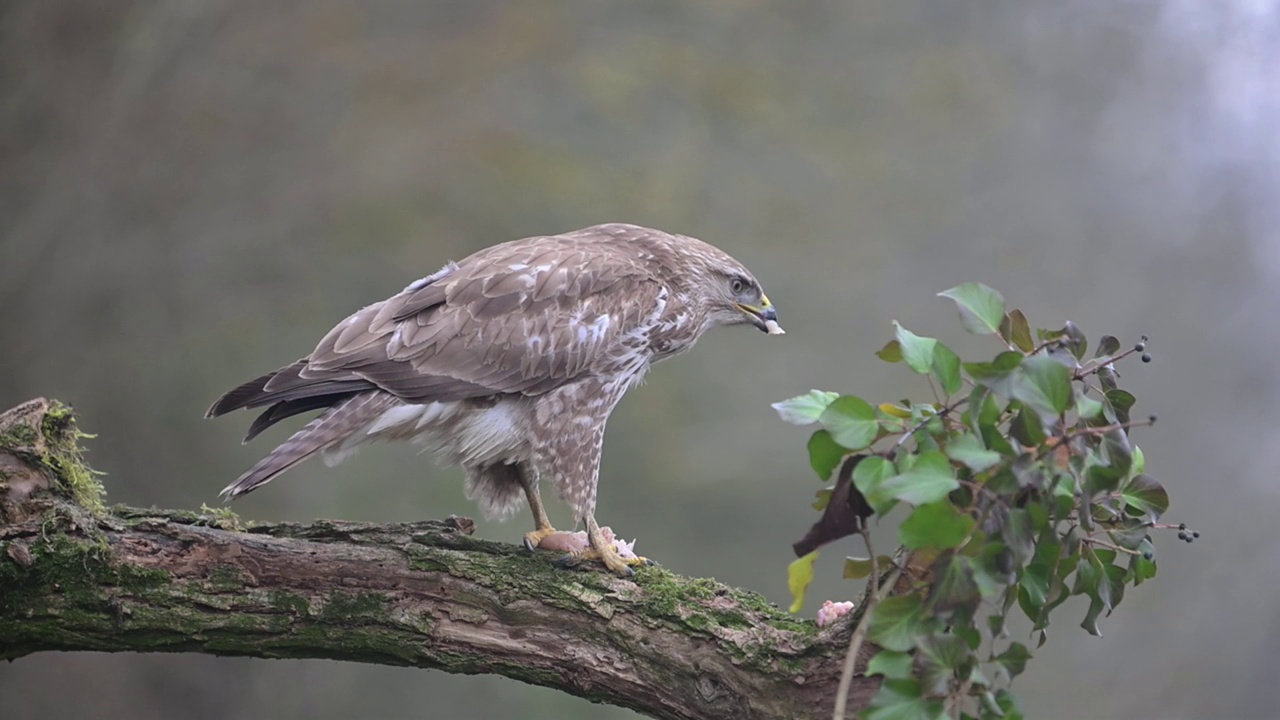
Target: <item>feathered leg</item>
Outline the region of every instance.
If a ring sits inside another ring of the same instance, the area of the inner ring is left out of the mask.
[[[520,484],[524,490],[535,521],[535,530],[527,533],[524,538],[524,545],[531,551],[537,548],[543,539],[558,531],[551,525],[540,496],[537,477],[531,469],[524,465],[519,465],[516,471]]]

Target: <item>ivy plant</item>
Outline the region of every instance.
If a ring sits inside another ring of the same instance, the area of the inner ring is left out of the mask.
[[[880,649],[863,672],[884,677],[881,688],[862,716],[871,720],[906,718],[1021,718],[1023,713],[1007,684],[1024,669],[1033,651],[1005,628],[1011,613],[1024,613],[1033,628],[1030,642],[1043,646],[1054,611],[1072,595],[1086,596],[1090,603],[1080,625],[1091,634],[1100,635],[1099,622],[1123,600],[1126,589],[1153,578],[1157,569],[1152,530],[1172,527],[1189,543],[1198,533],[1159,521],[1170,505],[1166,489],[1146,471],[1145,455],[1129,438],[1133,426],[1154,424],[1155,416],[1133,419],[1134,395],[1119,387],[1118,365],[1133,359],[1150,362],[1146,338],[1124,349],[1117,338],[1103,335],[1091,357],[1085,334],[1072,322],[1057,330],[1034,330],[1020,310],[1006,310],[1002,294],[980,283],[967,283],[938,294],[953,301],[967,332],[993,337],[994,356],[966,362],[939,339],[917,335],[895,322],[894,337],[876,355],[927,378],[931,400],[873,403],[856,396],[816,390],[774,405],[784,422],[817,427],[808,441],[809,462],[821,480],[834,483],[818,491],[814,506],[823,516],[795,547],[798,558],[788,570],[794,612],[800,611],[820,547],[860,532],[870,555],[846,559],[845,577],[870,579],[846,663],[846,684],[863,637]],[[900,509],[905,513],[897,531],[900,548],[892,556],[875,554],[865,522]],[[927,569],[917,577],[903,572],[907,566]],[[835,714],[842,716],[843,696]]]

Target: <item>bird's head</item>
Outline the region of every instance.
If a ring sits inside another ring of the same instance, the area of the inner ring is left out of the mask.
[[[726,253],[713,246],[699,241],[690,247],[696,251],[689,254],[689,260],[696,280],[693,289],[709,326],[749,324],[771,335],[785,334],[779,323],[776,309],[764,292],[761,285],[747,268]]]

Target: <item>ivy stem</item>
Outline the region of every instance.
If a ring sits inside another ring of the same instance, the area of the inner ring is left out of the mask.
[[[1053,442],[1041,455],[1054,451],[1076,437],[1094,435],[1102,435],[1118,429],[1127,431],[1135,427],[1148,427],[1154,424],[1153,420],[1149,419],[1144,421],[1132,421],[1125,423],[1115,423],[1103,426],[1074,428],[1065,431],[1060,435],[1055,437]]]
[[[871,563],[871,570],[867,599],[857,626],[852,634],[841,677],[838,687],[833,715],[833,720],[845,720],[848,696],[854,674],[857,656],[869,628],[869,620],[879,600],[879,570],[876,556],[871,540],[869,531],[865,525],[858,531],[864,540]]]
[[[913,426],[900,437],[894,444],[892,449],[895,450],[899,448],[917,432],[924,428],[931,421],[936,417],[940,418],[944,418],[962,405],[968,402],[968,397],[964,397],[938,410],[934,415],[924,418]]]
[[[1114,363],[1139,351],[1134,346],[1129,349],[1116,355],[1100,358],[1095,358],[1086,362],[1073,372],[1073,381],[1078,381],[1097,373],[1103,368]]]
[[[1088,535],[1087,537],[1081,538],[1081,542],[1123,553],[1133,555],[1137,555],[1142,554],[1137,551],[1121,547],[1109,542],[1098,539]]]

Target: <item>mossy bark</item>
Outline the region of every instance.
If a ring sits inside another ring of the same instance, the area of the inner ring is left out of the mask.
[[[74,481],[66,471],[68,433],[75,433],[73,418],[56,404],[34,401],[0,418],[0,473],[0,660],[48,650],[191,652],[273,658],[321,658],[430,668],[466,674],[495,673],[662,718],[818,718],[830,713],[849,631],[847,623],[824,631],[780,611],[759,596],[705,579],[685,579],[658,568],[641,568],[634,579],[622,580],[603,572],[556,570],[548,556],[470,537],[472,522],[463,518],[409,524],[375,525],[332,521],[257,526],[241,531],[224,515],[127,508],[85,508],[76,498],[100,496],[72,483],[95,480],[82,464]],[[857,678],[850,707],[864,707],[877,687],[873,679]],[[61,413],[53,426],[44,422],[50,409]],[[50,452],[62,452],[59,462],[49,462]]]

